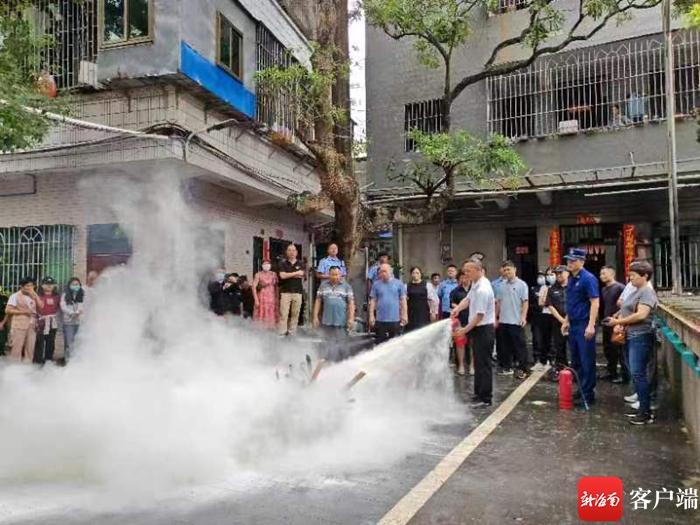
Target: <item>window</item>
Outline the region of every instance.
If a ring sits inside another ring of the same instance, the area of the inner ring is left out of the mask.
[[[295,109],[288,96],[284,94],[278,94],[274,96],[258,92],[256,100],[257,120],[275,131],[287,134],[294,134],[297,126],[297,117]],[[284,46],[263,23],[258,22],[256,29],[256,53],[257,71],[263,71],[268,68],[277,67],[286,68],[297,62]]]
[[[414,130],[419,130],[425,133],[437,133],[441,132],[443,128],[442,99],[434,99],[430,100],[412,103],[405,105],[404,125],[405,135],[405,152],[414,151],[416,147],[415,142],[410,138],[409,133]]]
[[[529,7],[529,3],[525,0],[498,0],[498,2],[495,11],[497,13],[503,13],[512,11],[525,9]]]
[[[223,67],[237,79],[242,80],[243,75],[242,56],[243,38],[241,34],[233,25],[233,24],[220,14],[218,14],[218,35],[217,58],[217,63]]]
[[[559,54],[538,60],[528,68],[487,80],[487,123],[489,133],[499,133],[512,138],[537,137],[600,129],[610,129],[664,120],[667,113],[665,98],[664,43],[662,35],[653,35],[648,37],[603,45]],[[690,116],[700,104],[700,32],[696,30],[682,30],[674,33],[674,67],[676,114]]]
[[[141,42],[150,39],[150,0],[103,0],[103,43],[108,45]]]

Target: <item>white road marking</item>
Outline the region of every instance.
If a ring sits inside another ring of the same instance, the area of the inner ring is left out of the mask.
[[[428,501],[446,482],[451,477],[467,458],[509,414],[548,370],[549,366],[541,370],[535,371],[522,383],[475,429],[461,442],[447,454],[433,470],[429,473],[412,489],[379,521],[377,525],[406,525]]]

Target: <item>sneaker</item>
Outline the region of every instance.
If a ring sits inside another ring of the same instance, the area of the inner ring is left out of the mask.
[[[476,401],[470,405],[472,409],[481,409],[486,408],[492,406],[492,404],[493,403],[479,400],[477,401]]]
[[[634,403],[638,401],[638,397],[637,393],[634,393],[634,394],[627,396],[624,397],[624,401],[629,404]]]
[[[625,380],[621,377],[618,376],[611,380],[611,383],[616,384],[621,384],[625,383]]]
[[[464,376],[465,374],[465,370],[463,366],[457,369],[457,374],[461,376]]]
[[[640,414],[636,414],[634,417],[629,420],[629,423],[633,425],[644,425],[654,423],[655,418],[652,413],[645,415]]]
[[[534,364],[533,370],[539,371],[544,369],[544,365],[542,363],[538,362]]]
[[[476,375],[475,374],[475,369],[472,367],[470,367],[469,371],[469,375],[472,376]]]
[[[502,369],[496,373],[499,376],[512,376],[514,373],[512,369]]]
[[[638,410],[640,406],[640,402],[639,401],[635,401],[635,402],[630,404],[630,408],[636,410]],[[658,409],[658,405],[655,403],[651,403],[651,408],[652,410],[656,410]]]

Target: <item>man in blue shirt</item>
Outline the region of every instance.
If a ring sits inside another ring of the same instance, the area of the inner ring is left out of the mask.
[[[437,295],[440,302],[440,319],[446,319],[450,317],[452,309],[450,301],[450,295],[454,289],[458,286],[457,275],[457,269],[455,265],[449,265],[447,269],[447,278],[440,283],[437,289]]]
[[[381,344],[387,340],[399,335],[402,326],[406,325],[408,321],[406,287],[401,281],[393,277],[393,270],[389,264],[385,263],[379,267],[379,279],[373,284],[370,296],[368,318],[370,329],[374,329],[375,335],[375,344]]]
[[[338,245],[332,242],[327,249],[327,257],[321,259],[317,267],[316,274],[317,278],[321,280],[328,280],[330,268],[334,267],[334,266],[339,268],[341,273],[341,278],[344,279],[347,274],[345,263],[338,256]]]
[[[565,257],[570,275],[567,286],[566,297],[566,315],[562,328],[562,333],[568,333],[569,346],[571,354],[572,366],[577,373],[583,398],[589,406],[595,402],[596,370],[596,321],[598,317],[599,301],[599,288],[598,279],[591,273],[584,268],[586,253],[583,249],[571,249]]]
[[[340,268],[333,266],[329,271],[330,279],[322,282],[318,290],[313,310],[313,328],[320,328],[325,339],[326,357],[334,362],[345,357],[342,352],[347,345],[345,337],[348,331],[352,329],[354,322],[354,296],[352,288],[349,284],[342,282]],[[322,310],[322,317],[318,316]]]

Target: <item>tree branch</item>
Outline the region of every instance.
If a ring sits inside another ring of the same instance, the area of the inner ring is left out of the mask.
[[[488,67],[488,61],[480,72],[465,77],[456,84],[452,90],[451,97],[453,101],[469,86],[488,78],[510,73],[528,67],[538,58],[543,55],[552,54],[562,51],[574,42],[588,40],[604,28],[611,19],[633,9],[649,9],[658,6],[662,0],[656,0],[639,4],[631,2],[624,7],[612,11],[602,18],[601,22],[587,33],[579,35],[574,34],[587,17],[580,8],[578,19],[570,29],[567,37],[563,41],[556,45],[545,47],[534,47],[530,56],[527,58],[493,67]],[[499,44],[497,47],[501,46],[499,51],[509,46]]]

